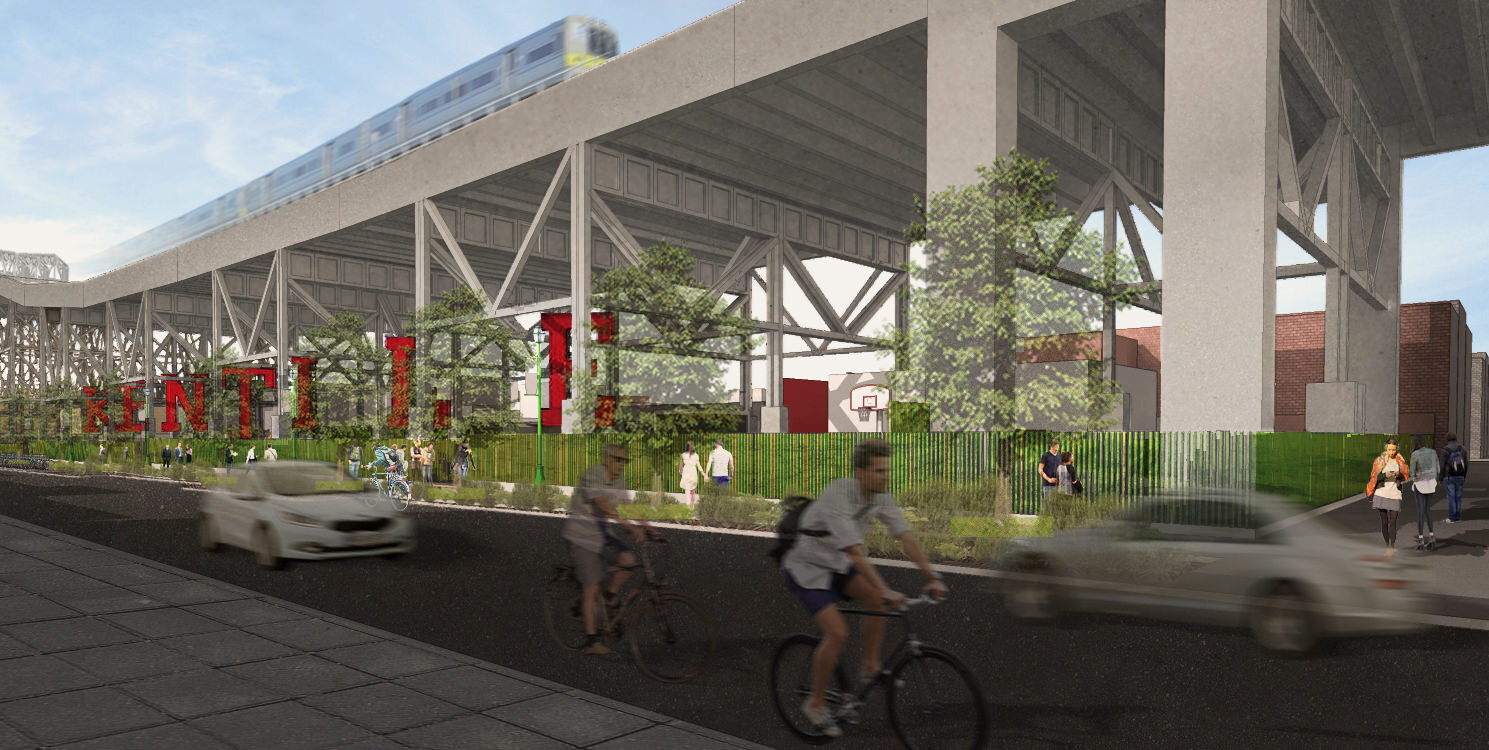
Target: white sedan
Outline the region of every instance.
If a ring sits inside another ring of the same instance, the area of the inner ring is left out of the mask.
[[[1409,632],[1422,627],[1425,576],[1420,566],[1382,554],[1381,548],[1353,538],[1322,515],[1308,516],[1282,499],[1264,494],[1191,488],[1144,500],[1112,519],[1087,528],[1059,532],[1052,538],[1020,540],[1001,557],[1004,599],[1011,613],[1023,620],[1050,621],[1063,610],[1097,611],[1209,624],[1250,627],[1261,645],[1280,654],[1300,655],[1330,636]]]
[[[280,569],[285,559],[327,559],[360,556],[395,557],[415,549],[415,525],[411,515],[396,508],[390,500],[360,480],[338,481],[337,468],[328,463],[305,461],[253,462],[231,475],[237,482],[217,487],[203,498],[198,519],[200,544],[205,551],[216,551],[222,543],[252,551],[260,565],[267,569]]]

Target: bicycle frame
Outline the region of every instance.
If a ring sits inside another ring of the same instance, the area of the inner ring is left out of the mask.
[[[649,551],[653,544],[663,543],[649,540],[637,545],[637,563],[630,567],[612,566],[614,572],[624,569],[635,570],[639,568],[643,575],[634,584],[628,583],[628,591],[621,597],[612,617],[607,617],[602,624],[603,631],[610,632],[621,623],[632,602],[646,590],[651,589],[659,592],[666,587],[658,580],[651,562]],[[602,604],[601,611],[605,610]]]
[[[889,658],[881,663],[879,674],[872,680],[845,695],[837,693],[829,682],[828,698],[837,697],[841,702],[837,715],[847,721],[856,722],[858,710],[865,705],[887,676],[893,673],[903,663],[920,655],[924,643],[916,636],[910,612],[916,607],[936,604],[940,601],[922,595],[914,599],[908,599],[903,608],[881,611],[845,608],[838,609],[841,614],[901,619],[903,623],[905,632],[891,653]]]

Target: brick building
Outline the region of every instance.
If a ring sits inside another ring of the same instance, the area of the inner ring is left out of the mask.
[[[1456,433],[1475,458],[1489,458],[1489,421],[1483,413],[1489,406],[1489,354],[1472,352],[1472,337],[1461,302],[1455,300],[1401,305],[1400,312],[1398,407],[1400,432],[1432,435],[1437,446],[1445,445],[1447,432]],[[1279,431],[1302,431],[1306,430],[1306,385],[1324,381],[1324,311],[1278,315],[1276,319],[1274,430]],[[1161,395],[1161,326],[1116,330],[1116,358],[1118,366],[1156,373],[1156,393]],[[1067,335],[1061,345],[1048,350],[1044,361],[1100,358],[1100,332]],[[1135,413],[1128,428],[1139,432],[1147,418]],[[1161,397],[1153,407],[1152,423],[1161,425]],[[1032,361],[1021,355],[1020,363]]]

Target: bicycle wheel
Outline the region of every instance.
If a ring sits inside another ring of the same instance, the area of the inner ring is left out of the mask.
[[[548,628],[554,639],[564,648],[570,650],[578,650],[584,647],[587,641],[582,612],[580,606],[582,587],[569,569],[560,569],[547,585],[544,613]]]
[[[818,745],[826,744],[834,738],[819,732],[801,711],[802,705],[811,694],[813,658],[821,637],[798,633],[785,639],[775,648],[770,671],[770,684],[773,702],[779,716],[791,732],[807,743]],[[845,697],[849,695],[848,681],[843,667],[839,664],[828,684],[826,695],[827,707],[836,715]]]
[[[687,597],[673,593],[658,593],[654,591],[639,596],[633,601],[628,626],[631,650],[639,668],[648,676],[661,682],[678,683],[689,681],[705,671],[710,664],[715,645],[715,633],[712,621],[702,606]]]
[[[988,723],[986,702],[980,687],[969,668],[949,652],[931,646],[922,646],[920,655],[907,658],[894,669],[886,697],[891,724],[900,739],[909,750],[961,750],[981,748],[985,743]]]
[[[401,511],[407,509],[411,493],[408,481],[400,479],[394,486],[394,490],[392,494],[392,501],[395,508]]]

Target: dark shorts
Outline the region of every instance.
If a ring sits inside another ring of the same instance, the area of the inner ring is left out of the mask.
[[[569,543],[571,558],[575,567],[575,573],[583,587],[597,586],[604,582],[605,567],[617,564],[621,554],[632,550],[626,543],[608,534],[601,552],[591,552],[576,545]]]
[[[850,598],[845,592],[846,585],[857,573],[856,568],[850,568],[847,573],[833,573],[830,589],[807,589],[799,586],[787,570],[782,569],[782,579],[787,588],[802,604],[810,615],[814,616],[819,611],[827,606]]]
[[[719,485],[728,486],[730,479],[729,477],[714,476],[712,478],[715,483]]]

